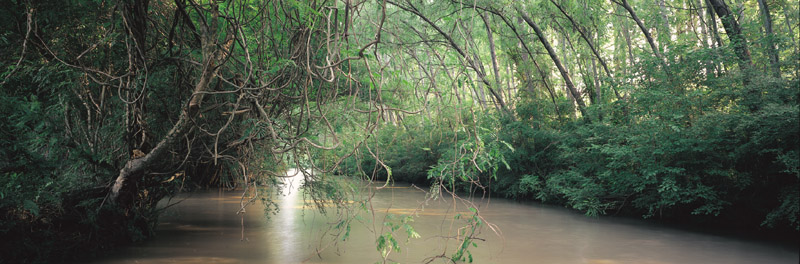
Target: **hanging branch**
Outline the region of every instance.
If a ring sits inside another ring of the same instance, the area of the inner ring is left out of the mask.
[[[399,4],[393,1],[386,1],[389,3],[399,8],[409,12],[419,17],[436,30],[441,36],[445,38],[452,48],[456,50],[462,58],[467,61],[467,65],[473,69],[476,73],[481,82],[485,84],[490,92],[497,101],[503,112],[512,118],[514,118],[513,113],[509,110],[501,96],[492,88],[492,84],[487,80],[485,75],[482,72],[475,61],[467,55],[464,51],[453,39],[450,35],[445,32],[431,20],[425,16],[409,2],[407,1],[408,7]]]
[[[606,74],[609,79],[613,82],[614,79],[608,67],[606,62],[594,46],[592,42],[586,35],[584,31],[570,15],[564,10],[562,6],[557,3],[553,0],[550,0],[559,10],[570,22],[575,30],[579,33],[581,37],[587,44],[592,52],[600,63]],[[622,100],[622,98],[614,85],[612,85],[612,89],[614,92],[618,100]]]

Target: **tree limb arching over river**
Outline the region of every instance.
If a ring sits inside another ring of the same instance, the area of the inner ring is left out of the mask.
[[[61,2],[21,0],[2,5],[0,28],[0,152],[0,227],[2,260],[16,263],[76,259],[154,236],[164,198],[210,188],[238,190],[241,197],[238,219],[260,204],[274,210],[277,202],[264,193],[277,192],[289,168],[305,168],[303,192],[315,209],[344,218],[358,210],[375,211],[370,199],[358,199],[361,184],[374,184],[376,193],[390,191],[401,183],[412,183],[428,193],[425,199],[450,199],[453,203],[504,198],[562,206],[595,217],[624,216],[700,229],[743,230],[750,236],[797,244],[800,208],[800,144],[798,124],[799,4],[791,1],[671,0],[643,1],[524,1],[314,0],[308,1],[110,0]],[[434,261],[467,262],[471,245],[491,244],[469,234],[509,234],[484,216],[480,204],[468,205],[458,232],[440,234],[459,244],[427,257]],[[403,248],[393,235],[372,227],[376,260],[390,262]],[[391,219],[376,217],[373,223],[397,232],[413,228],[414,214]]]

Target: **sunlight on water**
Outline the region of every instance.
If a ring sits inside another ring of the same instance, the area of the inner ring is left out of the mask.
[[[303,206],[302,175],[283,178],[283,193],[274,195],[281,210],[267,220],[261,212],[264,207],[259,203],[248,207],[242,230],[242,219],[237,213],[242,192],[214,190],[181,195],[183,202],[170,208],[162,218],[157,236],[143,244],[122,249],[94,263],[374,263],[382,260],[376,248],[376,235],[388,231],[383,224],[385,213],[400,216],[417,215],[411,224],[422,237],[406,243],[406,234],[401,230],[394,232],[402,251],[392,253],[388,260],[403,263],[422,263],[429,257],[438,255],[451,256],[460,241],[447,238],[457,236],[471,212],[463,205],[452,206],[452,199],[438,199],[421,206],[426,194],[418,189],[398,184],[392,188],[377,190],[373,187],[365,189],[376,192],[371,205],[375,213],[362,213],[360,220],[352,221],[352,232],[347,241],[332,238],[328,228],[338,218],[324,215]],[[482,203],[479,209],[486,220],[501,227],[503,236],[499,237],[486,228],[478,233],[477,247],[470,248],[476,263],[542,263],[618,264],[753,263],[798,263],[799,256],[796,248],[779,246],[672,229],[637,220],[610,217],[590,218],[569,210],[533,204],[526,204],[500,199],[492,199],[489,207]],[[462,214],[462,219],[454,220],[455,214]],[[447,263],[444,258],[431,263]]]
[[[301,192],[300,188],[303,182],[303,174],[295,169],[292,169],[287,172],[288,177],[282,178],[282,193],[278,199],[280,200],[279,205],[280,211],[275,217],[275,222],[273,226],[278,229],[278,237],[271,235],[264,239],[272,239],[280,242],[274,244],[280,248],[276,255],[280,256],[279,262],[287,263],[292,261],[296,261],[302,247],[298,238],[299,232],[301,232],[298,227],[302,226],[302,223],[297,223],[298,207],[298,202],[301,201]]]

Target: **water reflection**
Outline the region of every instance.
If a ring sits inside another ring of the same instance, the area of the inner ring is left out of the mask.
[[[299,256],[302,245],[298,239],[298,235],[301,233],[302,223],[298,223],[296,219],[299,212],[298,205],[301,201],[300,187],[303,182],[303,174],[296,169],[292,169],[287,172],[287,177],[282,178],[282,195],[278,197],[280,212],[275,216],[275,221],[268,229],[274,230],[274,232],[267,232],[265,239],[270,240],[276,240],[280,243],[275,243],[273,248],[279,250],[273,251],[272,255],[279,256],[279,263],[287,263],[296,262],[297,256]]]
[[[98,260],[97,263],[372,263],[382,260],[376,248],[376,233],[387,232],[382,220],[386,212],[397,215],[418,214],[412,226],[423,236],[407,244],[402,230],[394,233],[403,251],[390,254],[390,260],[402,263],[422,263],[427,257],[444,254],[450,257],[458,243],[445,237],[456,235],[456,230],[465,224],[464,218],[454,221],[453,216],[458,213],[468,215],[468,209],[460,204],[453,205],[449,198],[429,202],[420,210],[420,203],[425,201],[424,192],[407,186],[377,190],[373,186],[369,190],[376,192],[372,202],[375,218],[369,213],[364,213],[361,220],[354,220],[349,241],[332,240],[325,232],[333,219],[303,208],[302,193],[297,189],[302,183],[302,176],[286,178],[285,196],[279,196],[280,212],[267,221],[259,211],[259,204],[248,209],[244,219],[246,241],[241,241],[241,220],[235,213],[238,208],[241,192],[207,191],[183,196],[186,200],[172,208],[162,219],[157,237],[143,244],[114,252],[110,257]],[[501,227],[503,232],[502,239],[485,228],[479,235],[478,248],[470,248],[476,263],[586,263],[601,264],[634,263],[797,263],[800,258],[795,248],[786,248],[727,238],[666,228],[630,219],[606,218],[588,218],[571,211],[533,204],[523,204],[501,199],[492,199],[490,205],[479,208],[487,220]],[[336,242],[329,247],[319,239]],[[327,249],[319,254],[315,253],[322,248]],[[433,263],[447,263],[443,260]]]

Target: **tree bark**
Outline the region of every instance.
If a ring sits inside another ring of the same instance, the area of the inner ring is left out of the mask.
[[[792,27],[797,24],[797,21],[792,21],[788,5],[787,7],[785,4],[782,8],[784,14],[784,18],[785,25],[790,36],[791,42],[791,47],[793,47],[795,54],[800,54],[800,45],[798,45],[798,41],[795,37],[794,31]],[[794,63],[794,67],[795,79],[800,78],[800,68],[797,63]]]
[[[623,7],[631,16],[643,33],[654,54],[659,60],[663,62],[663,58],[659,51],[658,47],[655,43],[651,34],[647,28],[639,18],[635,12],[626,0],[622,0],[620,3],[615,0],[611,0]]]
[[[127,34],[130,37],[132,44],[128,46],[128,51],[130,63],[131,63],[128,70],[132,73],[126,79],[125,97],[130,103],[126,104],[126,111],[125,115],[126,131],[125,139],[129,156],[136,156],[143,151],[149,151],[149,135],[145,116],[146,112],[145,108],[147,99],[145,87],[139,88],[139,80],[146,78],[147,73],[147,62],[146,58],[147,48],[147,39],[149,0],[122,0],[120,2],[122,9],[123,24]]]
[[[664,0],[657,0],[657,4],[659,8],[659,13],[663,28],[658,30],[658,37],[660,52],[665,52],[667,48],[667,44],[670,40],[671,34],[668,14],[668,10],[666,9],[666,5]]]
[[[633,48],[631,35],[631,31],[629,29],[627,25],[627,23],[623,22],[622,31],[623,29],[623,36],[625,40],[626,48],[628,57],[627,62],[628,60],[628,66],[633,65],[634,61],[634,56],[632,52]],[[626,68],[626,73],[627,71],[627,66]]]
[[[790,15],[789,11],[787,11],[788,7],[787,6],[783,6],[784,17],[785,17],[784,21],[791,40],[792,45],[795,49],[796,54],[800,54],[800,45],[799,47],[795,36],[794,31],[792,27],[797,24],[792,23],[791,18],[790,20],[791,15]]]
[[[780,69],[780,65],[778,53],[777,49],[774,42],[773,29],[773,24],[768,4],[763,0],[758,0],[759,8],[762,16],[764,29],[765,29],[766,36],[767,52],[769,56],[770,62],[770,67],[772,71],[773,77],[778,78],[781,76]]]
[[[735,53],[740,61],[740,65],[743,71],[749,68],[752,64],[749,49],[748,49],[746,40],[741,31],[741,27],[726,4],[725,4],[723,0],[708,0],[719,18],[722,22]]]
[[[708,0],[712,6],[722,22],[728,37],[736,55],[739,59],[738,65],[741,72],[743,85],[749,98],[742,102],[753,112],[758,111],[761,107],[761,92],[750,86],[752,75],[753,66],[746,40],[741,31],[741,27],[728,7],[723,0]]]
[[[709,34],[709,28],[708,24],[710,23],[707,19],[705,15],[706,13],[702,7],[702,0],[693,0],[689,2],[689,6],[696,11],[696,14],[700,23],[700,32],[701,36],[700,38],[701,44],[704,49],[709,49],[709,45],[711,45],[709,42],[710,39]],[[707,61],[706,66],[706,75],[709,76],[713,75],[715,66],[713,58]]]
[[[490,26],[490,24],[487,18],[484,13],[479,13],[479,15],[482,19],[484,23],[487,33],[487,37],[489,44],[492,63],[496,86],[502,98],[502,87],[499,74],[498,65],[493,36]]]
[[[708,25],[710,33],[712,37],[712,45],[714,48],[720,48],[723,44],[718,31],[718,27],[714,10],[710,3],[706,0],[705,0],[706,4],[706,12],[708,16],[708,21],[709,21]],[[713,53],[715,57],[714,66],[716,70],[717,75],[722,74],[724,67],[719,60],[720,56],[717,49],[715,49]]]
[[[597,64],[595,58],[591,58],[591,70],[593,77],[595,88],[595,97],[596,99],[594,103],[598,103],[601,102],[601,98],[602,94],[600,86],[601,85],[599,77],[597,71]]]
[[[232,35],[228,34],[228,39],[221,49],[217,49],[216,33],[218,16],[216,5],[212,5],[212,18],[209,25],[202,27],[203,34],[202,39],[202,54],[203,58],[201,74],[195,85],[192,96],[187,107],[182,110],[178,120],[169,131],[156,145],[151,151],[143,156],[131,158],[120,171],[110,191],[109,201],[122,207],[128,206],[135,200],[135,182],[141,177],[154,165],[165,158],[169,151],[191,128],[193,123],[191,120],[199,114],[199,107],[204,95],[210,88],[210,83],[216,76],[218,69],[217,61],[223,61],[222,56],[228,52],[223,50],[229,50],[233,42]]]
[[[574,99],[582,115],[588,119],[588,115],[586,111],[586,107],[580,94],[575,87],[571,79],[569,74],[562,64],[560,60],[547,39],[545,37],[542,31],[534,21],[525,13],[518,7],[516,7],[516,10],[528,25],[533,28],[540,41],[548,52],[548,54],[558,69],[564,80],[568,90]]]

